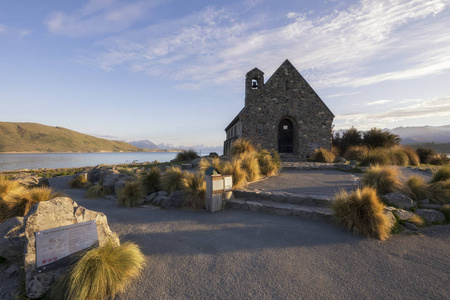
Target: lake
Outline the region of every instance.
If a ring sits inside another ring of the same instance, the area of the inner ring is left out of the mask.
[[[48,168],[52,169],[59,168],[69,168],[91,166],[95,166],[101,164],[119,164],[137,162],[137,163],[152,162],[156,160],[160,162],[168,162],[176,157],[177,153],[171,152],[136,152],[130,153],[49,153],[17,154],[0,154],[0,171],[5,171],[25,169],[31,169]]]

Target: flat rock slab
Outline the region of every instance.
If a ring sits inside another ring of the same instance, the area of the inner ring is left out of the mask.
[[[263,192],[288,192],[294,194],[298,194],[319,195],[331,197],[332,196],[341,189],[351,191],[357,188],[361,174],[355,174],[334,170],[286,170],[281,172],[279,176],[273,177],[263,181],[249,184],[247,189],[257,189]]]

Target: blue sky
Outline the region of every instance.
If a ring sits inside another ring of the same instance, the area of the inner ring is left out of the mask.
[[[0,121],[31,122],[64,127],[85,133],[115,139],[148,139],[156,143],[220,145],[225,138],[224,129],[244,105],[244,75],[255,66],[264,71],[266,81],[285,59],[289,59],[311,85],[336,116],[334,123],[336,130],[353,126],[363,130],[373,127],[390,128],[401,126],[450,125],[450,0],[296,1],[277,0],[203,1],[156,0],[150,1],[93,0],[89,1],[22,0],[0,0]]]

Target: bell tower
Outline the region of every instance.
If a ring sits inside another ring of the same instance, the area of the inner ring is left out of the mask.
[[[254,100],[261,92],[264,88],[264,73],[260,70],[258,68],[254,68],[246,74],[245,91],[245,104],[246,106],[251,103],[253,98]]]

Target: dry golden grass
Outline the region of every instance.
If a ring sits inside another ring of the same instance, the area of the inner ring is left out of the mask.
[[[249,182],[255,181],[259,179],[261,177],[261,173],[259,164],[257,154],[256,152],[251,152],[249,153],[245,153],[240,155],[240,164],[242,169],[246,174],[246,181]]]
[[[111,192],[107,187],[105,187],[100,184],[96,184],[88,188],[85,195],[88,198],[102,198],[106,196],[107,195],[112,194],[112,190]]]
[[[222,173],[223,162],[218,157],[214,157],[212,158],[203,158],[199,161],[198,168],[199,171],[204,172],[210,167],[214,167],[215,168],[221,173]]]
[[[124,291],[127,285],[139,275],[145,263],[145,257],[136,244],[129,242],[123,244],[119,246],[114,246],[113,242],[108,242],[105,246],[93,249],[89,251],[72,267],[70,271],[55,284],[48,295],[49,299],[58,300],[62,299],[71,300],[93,300],[113,298],[116,295]]]
[[[432,177],[431,182],[445,181],[449,179],[450,179],[450,166],[442,166],[434,173]]]
[[[164,173],[161,175],[161,179],[160,183],[161,185],[161,189],[169,193],[169,194],[175,192],[173,191],[181,190],[183,189],[183,185],[182,181],[183,181],[184,174],[180,168],[178,167],[172,166]]]
[[[124,207],[133,207],[139,205],[139,203],[143,197],[145,197],[140,184],[139,181],[128,181],[130,182],[126,182],[125,186],[122,188],[118,190],[117,197],[117,204]]]
[[[388,218],[384,214],[384,207],[385,207],[378,197],[376,192],[373,188],[365,187],[350,194],[343,190],[335,195],[335,200],[332,205],[332,208],[338,220],[348,228],[351,232],[361,234],[370,237],[376,237],[382,240],[384,240],[389,237],[390,230]]]
[[[345,159],[350,160],[361,161],[366,158],[369,152],[369,149],[365,146],[350,146],[345,152],[343,156]]]
[[[280,168],[279,164],[274,160],[274,158],[270,152],[266,150],[262,150],[258,152],[258,162],[260,167],[261,175],[266,176],[275,176],[279,174]]]
[[[393,192],[399,192],[404,190],[403,186],[400,180],[398,169],[392,166],[386,166],[374,165],[367,169],[364,174],[361,180],[362,185],[365,186],[374,188],[380,196],[386,194]]]
[[[205,177],[203,172],[189,173],[191,172],[185,172],[184,176],[183,181],[184,190],[183,191],[185,199],[184,202],[184,206],[190,207],[196,209],[202,209],[206,207],[206,186]]]
[[[87,177],[87,173],[81,173],[81,174],[74,176],[68,183],[68,185],[72,188],[86,188],[92,185],[88,180]]]
[[[242,170],[240,160],[236,159],[235,160],[224,162],[222,170],[222,174],[225,175],[232,175],[233,187],[233,189],[237,189],[242,187],[245,186],[246,180],[246,174],[244,170]]]
[[[148,195],[152,193],[157,192],[161,189],[160,185],[161,175],[160,169],[158,167],[154,167],[150,169],[141,173],[139,179],[142,188],[145,195]]]
[[[430,184],[429,187],[429,191],[431,194],[430,200],[432,203],[439,204],[449,204],[450,202],[450,179],[449,179],[445,181],[438,181]]]
[[[420,164],[420,159],[417,153],[413,148],[404,146],[399,146],[400,150],[406,154],[408,158],[409,162],[410,165],[419,166]]]
[[[318,148],[320,149],[316,149],[313,155],[313,157],[312,159],[317,162],[330,163],[334,162],[334,161],[336,158],[336,156],[331,152],[323,148]]]
[[[242,139],[237,139],[232,145],[231,150],[231,154],[233,158],[237,157],[243,154],[250,153],[252,153],[256,151],[255,147],[254,147],[250,141],[240,138]]]
[[[429,185],[428,185],[423,177],[415,175],[411,176],[410,176],[406,182],[406,185],[411,193],[408,193],[408,196],[412,198],[414,200],[421,200],[432,197],[431,196],[431,194],[429,190]]]
[[[417,215],[414,215],[413,217],[408,220],[408,222],[412,223],[417,226],[420,227],[424,226],[426,222],[421,217]]]

